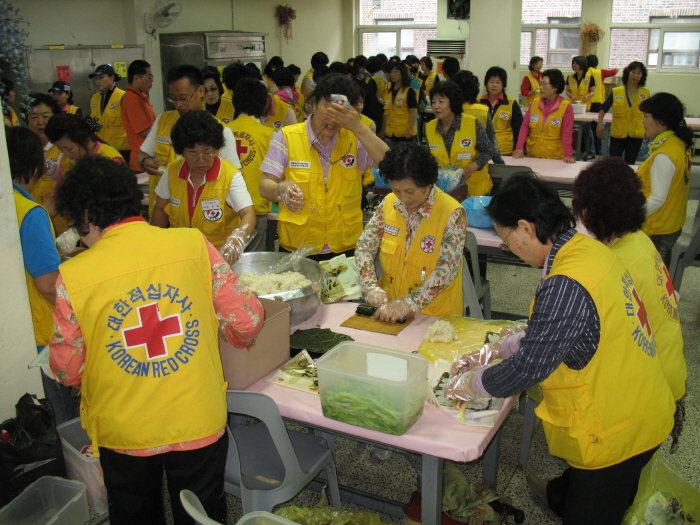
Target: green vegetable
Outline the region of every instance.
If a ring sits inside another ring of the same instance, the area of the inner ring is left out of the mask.
[[[494,343],[500,339],[500,334],[495,332],[489,331],[487,331],[485,337],[484,344]]]

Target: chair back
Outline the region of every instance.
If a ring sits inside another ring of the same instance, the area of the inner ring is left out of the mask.
[[[478,319],[484,319],[484,318],[471,274],[463,254],[461,258],[462,268],[462,286],[463,308],[469,307],[470,317]]]
[[[221,525],[220,523],[208,517],[199,499],[192,491],[184,489],[180,493],[180,499],[184,508],[189,515],[194,520],[196,525]]]

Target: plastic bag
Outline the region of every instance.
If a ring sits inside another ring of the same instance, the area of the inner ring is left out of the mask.
[[[295,251],[281,258],[279,262],[271,266],[267,272],[273,274],[288,270],[289,268],[293,268],[294,271],[299,271],[300,267],[300,261],[312,253],[316,249],[312,246],[302,243]]]
[[[450,167],[448,168],[439,168],[438,175],[437,187],[444,192],[449,194],[451,192],[456,188],[465,184],[462,181],[463,171],[461,168],[455,167]]]
[[[467,213],[468,223],[469,227],[484,228],[493,228],[494,226],[492,218],[488,214],[485,209],[491,200],[491,196],[476,196],[465,199],[462,204]]]
[[[80,240],[80,236],[75,228],[70,228],[62,233],[56,240],[57,249],[60,255],[69,255],[75,250],[76,246]]]
[[[360,299],[362,292],[362,288],[354,257],[348,258],[343,254],[327,261],[323,261],[319,263],[325,271],[322,281],[321,301],[325,304],[329,304],[342,300],[350,301]]]
[[[390,184],[384,180],[381,176],[379,169],[375,167],[370,167],[371,171],[375,181],[374,187],[380,188],[391,189]]]
[[[661,454],[658,450],[642,471],[639,482],[638,491],[633,504],[627,511],[623,519],[622,525],[680,525],[697,523],[700,518],[700,490],[684,479],[676,467]]]
[[[2,439],[0,443],[0,507],[6,504],[32,483],[42,476],[52,476],[65,477],[66,470],[60,437],[57,431],[52,407],[46,399],[38,400],[35,395],[24,394],[15,406],[17,416],[2,423]]]

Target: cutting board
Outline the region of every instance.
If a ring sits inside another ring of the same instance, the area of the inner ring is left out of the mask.
[[[396,323],[387,323],[376,320],[371,317],[355,314],[343,322],[340,326],[390,335],[397,335],[412,322],[414,318],[412,317],[402,324]]]

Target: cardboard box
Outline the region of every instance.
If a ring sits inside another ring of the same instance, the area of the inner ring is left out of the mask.
[[[290,305],[285,302],[259,298],[265,310],[265,323],[257,338],[255,345],[249,350],[233,348],[224,338],[220,338],[220,349],[225,379],[229,384],[229,389],[241,391],[280,367],[290,359]]]

